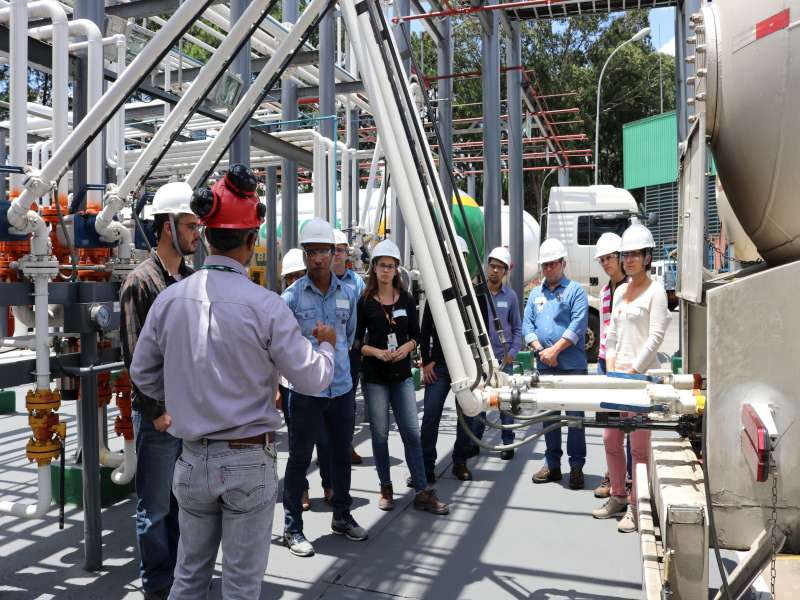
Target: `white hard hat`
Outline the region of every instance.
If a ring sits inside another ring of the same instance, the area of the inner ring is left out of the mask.
[[[392,241],[388,239],[386,239],[376,244],[372,251],[372,258],[373,260],[379,257],[392,257],[401,262],[401,256],[399,247]]]
[[[606,232],[601,235],[596,244],[595,260],[603,256],[620,252],[620,248],[622,240],[619,235],[612,232]]]
[[[336,245],[333,227],[328,222],[321,218],[313,218],[305,223],[300,233],[300,245],[315,243]]]
[[[181,214],[193,214],[190,204],[193,195],[193,191],[189,184],[183,181],[167,183],[158,188],[153,198],[151,215],[166,214],[178,215]]]
[[[306,266],[303,259],[303,253],[301,249],[297,248],[291,248],[283,257],[282,262],[281,277],[300,271],[306,270]]]
[[[655,247],[654,239],[649,229],[642,224],[636,223],[628,227],[623,234],[621,240],[620,251],[625,252],[638,250]]]
[[[456,244],[459,251],[463,254],[469,254],[469,251],[467,243],[462,237],[457,235],[456,238]]]
[[[499,261],[506,265],[507,269],[511,267],[511,257],[510,253],[507,248],[502,246],[498,246],[492,250],[489,254],[487,259],[494,259]]]
[[[349,245],[349,241],[347,235],[342,231],[338,229],[334,229],[334,237],[336,245]]]
[[[541,264],[550,262],[565,258],[567,255],[566,250],[562,242],[555,238],[548,238],[540,245],[538,262]]]

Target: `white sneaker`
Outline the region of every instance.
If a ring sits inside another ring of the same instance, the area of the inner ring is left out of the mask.
[[[626,501],[624,499],[614,496],[610,496],[603,506],[600,508],[592,511],[593,517],[599,519],[608,519],[623,514],[628,506]]]
[[[618,531],[624,533],[630,533],[638,531],[637,520],[637,512],[635,508],[628,504],[628,508],[624,516],[620,521],[618,525]]]
[[[288,547],[290,552],[294,555],[300,557],[309,557],[314,555],[314,549],[312,544],[306,539],[302,533],[293,533],[285,532],[283,538],[284,545]]]

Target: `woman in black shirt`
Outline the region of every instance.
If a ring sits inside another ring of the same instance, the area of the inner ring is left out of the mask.
[[[416,493],[413,508],[439,514],[447,514],[450,507],[438,501],[435,490],[427,484],[424,470],[415,392],[411,372],[410,352],[416,348],[419,329],[415,300],[401,286],[398,270],[400,259],[399,247],[389,240],[384,240],[374,247],[367,286],[358,304],[358,319],[354,345],[358,345],[364,358],[362,365],[362,388],[368,408],[373,451],[380,484],[379,509],[392,510],[394,505],[389,463],[388,438],[390,405],[403,441],[406,459]]]

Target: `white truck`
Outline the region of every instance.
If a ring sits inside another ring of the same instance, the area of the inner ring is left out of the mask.
[[[554,237],[562,241],[568,251],[566,275],[581,284],[589,296],[590,313],[586,341],[586,349],[589,362],[596,362],[599,348],[600,304],[600,292],[607,279],[601,266],[594,258],[596,242],[603,233],[612,232],[621,235],[633,220],[643,220],[633,196],[627,190],[608,185],[553,187],[550,192],[547,214],[546,237]]]

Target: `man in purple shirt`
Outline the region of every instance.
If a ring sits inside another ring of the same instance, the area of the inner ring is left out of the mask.
[[[255,192],[256,180],[248,170],[237,164],[214,188],[196,191],[191,206],[204,222],[211,252],[201,270],[168,288],[153,303],[135,349],[130,370],[131,379],[143,393],[164,405],[172,420],[167,432],[183,440],[183,451],[175,466],[172,489],[178,503],[181,534],[171,600],[206,598],[220,543],[223,549],[222,597],[229,598],[258,598],[267,564],[274,509],[278,486],[274,432],[282,423],[274,401],[280,373],[302,393],[315,395],[330,386],[334,371],[335,328],[319,323],[314,332],[318,348],[303,336],[291,312],[278,295],[248,280],[246,268],[252,259],[260,225],[265,211]]]
[[[501,246],[490,251],[487,268],[487,283],[498,318],[502,326],[505,345],[501,342],[490,311],[487,324],[491,345],[496,358],[500,361],[502,370],[510,375],[513,371],[513,361],[522,346],[522,323],[517,295],[514,291],[503,284],[503,280],[511,267],[511,259],[509,251]],[[503,445],[511,445],[514,441],[514,430],[503,430],[501,436]],[[475,419],[475,432],[478,437],[482,437],[486,425],[479,419]],[[502,425],[514,424],[514,418],[509,413],[501,412],[500,416]],[[514,449],[508,449],[501,452],[501,460],[511,460],[514,456]]]

